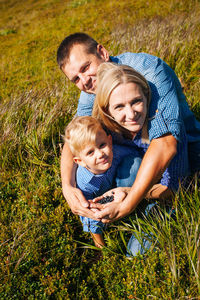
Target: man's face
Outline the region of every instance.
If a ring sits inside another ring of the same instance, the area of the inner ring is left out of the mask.
[[[101,63],[109,60],[109,56],[107,50],[103,46],[99,45],[97,46],[97,50],[99,54],[99,57],[93,54],[89,54],[87,53],[84,45],[80,44],[75,44],[71,50],[69,58],[63,69],[62,69],[64,73],[69,79],[71,81],[82,91],[87,92],[85,93],[95,94],[96,88],[96,75],[98,67]]]

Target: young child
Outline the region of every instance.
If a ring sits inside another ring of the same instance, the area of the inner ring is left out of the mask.
[[[82,117],[77,117],[69,123],[65,131],[64,141],[68,143],[72,153],[74,162],[79,165],[78,166],[76,174],[76,182],[77,186],[83,193],[87,200],[91,200],[101,195],[114,187],[114,181],[117,169],[121,159],[126,155],[131,154],[139,155],[134,148],[117,145],[112,145],[112,137],[106,133],[99,121],[89,116],[84,116]],[[100,247],[100,248],[105,245],[104,239],[102,234],[102,230],[105,225],[101,222],[85,217],[79,216],[83,225],[83,230],[91,233],[95,246]]]

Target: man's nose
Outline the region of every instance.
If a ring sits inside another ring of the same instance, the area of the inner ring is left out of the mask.
[[[80,78],[83,85],[86,85],[88,81],[88,76],[84,74],[80,74],[79,77]]]

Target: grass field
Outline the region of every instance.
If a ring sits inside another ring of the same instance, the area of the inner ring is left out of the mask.
[[[86,0],[29,0],[25,1],[7,0],[0,0],[0,126],[1,130],[0,141],[0,264],[0,299],[199,299],[200,291],[199,249],[200,217],[199,213],[200,205],[199,179],[194,177],[189,190],[181,190],[176,196],[174,203],[176,214],[175,221],[164,212],[160,220],[125,219],[112,225],[106,234],[107,246],[102,252],[102,260],[95,260],[98,250],[88,246],[92,243],[88,235],[83,233],[79,218],[73,215],[62,195],[60,177],[60,151],[64,129],[75,113],[79,94],[78,90],[64,78],[56,63],[56,51],[63,38],[72,32],[83,31],[91,35],[108,49],[112,56],[126,51],[137,52],[145,52],[161,57],[174,69],[181,81],[189,104],[196,117],[200,120],[200,3],[196,0],[122,0],[118,1]],[[144,257],[139,256],[131,260],[126,258],[126,242],[134,229],[140,237],[142,231],[154,233],[153,241],[154,249]]]

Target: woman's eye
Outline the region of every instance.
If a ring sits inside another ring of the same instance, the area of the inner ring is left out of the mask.
[[[143,102],[143,99],[139,98],[141,99],[135,99],[132,101],[132,105],[137,104]]]
[[[116,105],[114,109],[116,110],[119,110],[123,108],[123,105],[117,105],[117,107]]]

